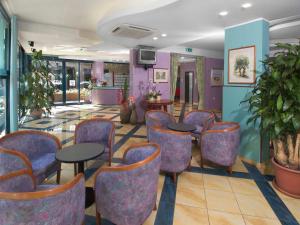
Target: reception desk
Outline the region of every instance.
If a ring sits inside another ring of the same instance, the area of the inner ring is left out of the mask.
[[[119,104],[121,91],[121,88],[117,87],[94,87],[92,90],[91,94],[91,98],[92,104],[111,105],[115,105]]]

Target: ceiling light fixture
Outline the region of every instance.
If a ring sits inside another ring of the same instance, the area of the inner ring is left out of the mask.
[[[252,4],[250,3],[244,3],[243,5],[242,3],[242,8],[244,8],[244,9],[252,7]]]
[[[153,37],[153,40],[158,40],[158,37]]]
[[[160,35],[163,37],[167,37],[167,34],[164,33]]]
[[[220,16],[224,16],[228,15],[228,11],[223,11],[219,13]]]

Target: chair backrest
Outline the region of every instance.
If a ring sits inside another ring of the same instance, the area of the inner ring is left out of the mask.
[[[40,191],[16,193],[0,192],[0,224],[11,225],[21,225],[26,224],[37,225],[44,224],[67,225],[83,225],[85,211],[85,187],[83,175],[79,174],[71,181],[63,185],[56,186],[53,188]]]
[[[49,153],[54,153],[60,149],[61,149],[61,144],[58,138],[48,133],[40,131],[27,130],[25,131],[17,131],[6,135],[0,139],[0,147],[7,149],[15,150],[24,153],[30,160],[38,158],[43,155]]]
[[[175,118],[170,114],[164,111],[158,110],[152,110],[146,112],[146,126],[149,127],[156,126],[160,126],[166,128],[169,123],[175,122]]]
[[[131,146],[125,151],[123,159],[124,164],[114,167],[106,167],[100,168],[96,174],[95,179],[96,208],[101,212],[101,216],[116,224],[129,225],[138,224],[142,224],[151,213],[155,204],[161,159],[159,145],[146,143]]]
[[[23,169],[21,170],[17,170],[0,176],[0,192],[31,192],[35,190],[36,186],[35,179],[30,169]]]
[[[239,152],[240,138],[240,124],[233,122],[218,122],[213,124],[213,126],[208,130],[202,133],[201,142],[201,147],[202,157],[209,160],[214,162],[225,166],[229,166],[233,164]]]
[[[211,126],[214,121],[214,115],[212,112],[205,110],[195,110],[188,112],[185,116],[182,123],[197,125],[199,125],[203,127],[203,130],[207,130]]]
[[[115,126],[113,122],[109,120],[104,119],[94,118],[95,119],[91,119],[85,120],[77,124],[75,131],[74,143],[76,144],[81,143],[99,143],[106,144],[108,148],[109,147],[114,144],[115,128]]]
[[[30,161],[27,157],[26,155],[21,152],[15,151],[16,150],[11,150],[0,148],[0,176],[12,172],[23,169],[27,169],[32,170],[32,167]]]
[[[192,137],[190,133],[186,132],[178,132],[160,128],[161,127],[150,127],[149,132],[149,140],[151,143],[155,143],[159,145],[161,150],[161,170],[169,172],[180,172],[187,168],[191,159],[192,143]]]

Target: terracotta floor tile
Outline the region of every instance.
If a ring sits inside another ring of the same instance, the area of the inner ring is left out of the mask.
[[[208,210],[209,219],[210,225],[245,225],[244,219],[243,219],[242,215],[237,214],[233,214],[229,213],[216,211],[212,210]]]
[[[207,189],[216,190],[232,192],[232,190],[229,181],[227,177],[211,175],[204,174],[203,176],[204,182],[204,188]]]
[[[235,194],[241,211],[243,215],[255,216],[259,217],[268,218],[272,218],[276,219],[277,218],[272,209],[264,197],[260,196],[249,195]]]
[[[269,219],[258,217],[247,216],[243,216],[243,217],[245,221],[246,225],[281,225],[281,224],[278,219]]]
[[[183,224],[190,225],[209,225],[207,210],[207,209],[192,207],[180,204],[176,204],[175,208],[175,212],[174,216],[173,225],[185,225]]]
[[[220,191],[212,190],[205,189],[205,193],[207,204],[207,208],[210,210],[214,210],[240,214],[241,213],[237,202],[234,194],[229,192]]]
[[[204,189],[195,189],[187,188],[183,188],[179,190],[177,190],[176,195],[176,203],[177,203],[189,206],[202,208],[206,208],[206,203]]]

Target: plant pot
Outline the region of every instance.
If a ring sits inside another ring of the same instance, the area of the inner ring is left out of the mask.
[[[156,100],[159,101],[161,100],[161,96],[157,96]]]
[[[300,171],[298,170],[293,170],[282,166],[276,162],[274,158],[272,158],[272,163],[274,167],[275,179],[274,177],[273,183],[274,187],[281,192],[291,197],[300,199]]]
[[[133,105],[131,114],[130,119],[130,124],[134,125],[137,124],[137,114],[135,106],[134,107]]]
[[[37,109],[39,110],[36,109],[32,111],[30,115],[34,118],[36,119],[40,119],[42,117],[43,111],[42,109]]]
[[[131,112],[131,110],[129,106],[128,102],[125,102],[121,104],[120,107],[120,121],[122,124],[129,123]]]

